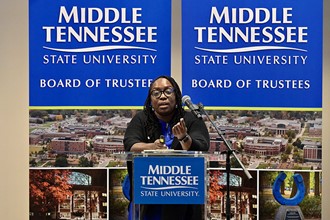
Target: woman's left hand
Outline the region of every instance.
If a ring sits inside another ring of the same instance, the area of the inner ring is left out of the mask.
[[[180,139],[184,138],[187,134],[187,130],[183,117],[182,119],[181,117],[180,122],[179,122],[175,125],[173,126],[172,131],[173,135],[179,139]]]

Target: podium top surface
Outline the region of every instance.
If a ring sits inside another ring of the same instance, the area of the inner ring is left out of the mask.
[[[173,157],[177,157],[181,156],[186,157],[205,157],[209,154],[206,152],[199,151],[195,151],[177,150],[170,149],[166,150],[145,150],[141,152],[138,153],[134,152],[127,152],[114,154],[115,156],[120,158],[122,159],[126,159],[127,161],[131,161],[136,157],[147,157],[158,156]]]

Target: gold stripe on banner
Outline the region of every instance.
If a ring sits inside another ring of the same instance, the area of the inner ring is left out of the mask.
[[[264,111],[304,111],[321,112],[322,110],[322,108],[292,108],[274,107],[220,107],[208,106],[203,108],[206,110],[252,110],[257,111],[255,110]]]
[[[122,110],[134,110],[134,109],[138,110],[142,110],[143,108],[143,106],[31,106],[30,105],[29,110],[54,110],[52,109],[59,110],[66,110],[75,109],[73,110],[79,109],[86,110],[93,109],[97,109]]]
[[[317,112],[321,112],[323,108],[294,108],[272,107],[242,107],[220,106],[204,106],[205,111],[206,110],[244,110],[265,111],[298,111]],[[58,110],[81,109],[83,110],[94,109],[125,110],[142,110],[144,106],[31,106],[30,105],[29,110],[47,110],[52,109]],[[183,108],[188,109],[188,106]]]

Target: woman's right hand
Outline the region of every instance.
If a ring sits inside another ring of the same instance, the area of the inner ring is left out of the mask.
[[[154,143],[154,149],[157,150],[163,149],[167,149],[167,147],[163,140],[164,139],[156,139]]]

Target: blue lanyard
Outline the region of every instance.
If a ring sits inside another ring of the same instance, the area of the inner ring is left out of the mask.
[[[171,148],[174,137],[173,133],[172,135],[172,130],[170,125],[168,124],[170,123],[167,123],[161,120],[159,120],[161,125],[162,133],[163,134],[165,139],[165,143],[168,148]]]

